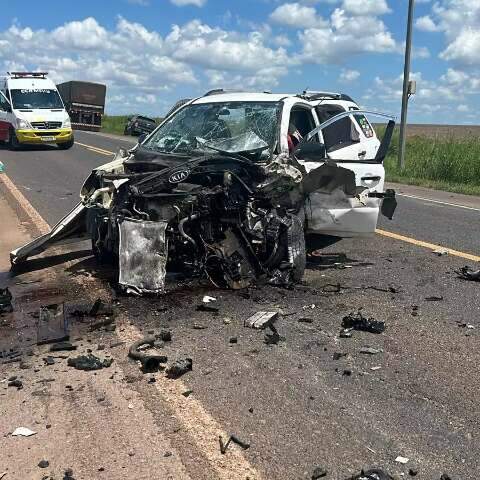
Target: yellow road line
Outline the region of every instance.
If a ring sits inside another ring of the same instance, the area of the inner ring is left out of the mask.
[[[41,216],[20,191],[13,183],[5,173],[1,173],[0,176],[0,180],[4,185],[17,202],[27,216],[40,232],[42,234],[50,232],[50,226]]]
[[[376,229],[376,233],[386,237],[390,238],[433,250],[440,250],[448,252],[450,255],[459,257],[476,262],[480,262],[480,256],[478,256],[445,247],[427,242],[418,240],[413,238],[391,232],[382,230],[380,229]]]
[[[85,144],[75,141],[75,144],[77,144],[86,148],[91,151],[104,155],[108,155],[108,156],[116,154],[113,152],[97,147]]]

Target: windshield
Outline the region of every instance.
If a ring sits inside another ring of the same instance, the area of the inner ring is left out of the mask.
[[[10,91],[11,95],[13,108],[20,109],[62,109],[64,108],[60,97],[56,89],[14,89]]]
[[[203,152],[216,150],[230,153],[253,152],[260,152],[268,150],[274,144],[276,133],[279,102],[228,102],[190,105],[182,109],[156,131],[142,146],[146,148],[165,153],[179,153],[187,154],[199,151]]]

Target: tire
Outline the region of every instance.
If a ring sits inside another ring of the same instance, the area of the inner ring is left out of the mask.
[[[288,252],[289,260],[293,266],[291,273],[291,279],[294,283],[298,283],[303,277],[306,266],[306,255],[305,236],[303,223],[297,215],[292,215],[292,223],[287,232]]]
[[[63,150],[67,150],[71,148],[74,144],[74,139],[72,136],[72,139],[67,142],[57,144],[59,149]]]
[[[21,146],[20,142],[19,142],[14,129],[12,128],[10,128],[9,133],[9,139],[8,143],[11,150],[18,150],[22,147]]]

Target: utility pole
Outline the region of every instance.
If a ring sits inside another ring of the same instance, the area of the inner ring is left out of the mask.
[[[399,142],[398,165],[399,169],[404,169],[405,165],[405,152],[406,130],[408,103],[410,93],[409,89],[410,81],[410,68],[411,58],[412,36],[413,13],[414,9],[414,0],[409,0],[407,30],[405,52],[403,86],[401,121]]]

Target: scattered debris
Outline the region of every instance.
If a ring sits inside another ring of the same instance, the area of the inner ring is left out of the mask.
[[[244,442],[237,437],[233,435],[232,434],[225,444],[221,436],[219,436],[220,450],[222,454],[225,454],[231,442],[232,442],[238,445],[243,449],[246,450],[250,448],[250,444]]]
[[[367,346],[366,347],[362,347],[360,350],[360,353],[364,354],[375,355],[381,353],[383,353],[383,349],[379,348],[375,348]]]
[[[158,336],[157,338],[159,338],[163,341],[165,342],[169,342],[172,341],[172,335],[171,331],[167,330],[162,330]]]
[[[306,305],[301,308],[304,310],[304,311],[310,309],[315,309],[316,307],[316,305],[314,304],[309,304],[311,305]]]
[[[425,297],[425,300],[428,301],[443,301],[444,299],[444,297],[442,296],[436,296],[435,295],[431,296]]]
[[[122,341],[117,341],[119,342],[114,342],[109,345],[110,348],[115,348],[121,346],[122,346],[126,343]]]
[[[18,389],[16,390],[21,390],[23,387],[23,383],[19,380],[15,378],[12,380],[8,381],[7,387],[15,387]]]
[[[12,298],[13,298],[11,293],[8,287],[4,288],[0,288],[0,315],[5,313],[9,313],[13,312]]]
[[[202,303],[202,304],[197,305],[196,310],[199,311],[214,313],[216,313],[219,311],[219,307],[216,307]]]
[[[313,480],[318,480],[318,479],[326,476],[328,472],[326,468],[320,467],[316,467],[313,472],[311,478]]]
[[[167,378],[176,379],[188,372],[192,370],[192,366],[193,362],[191,358],[186,358],[184,359],[176,360],[171,366],[167,368],[166,373]]]
[[[452,479],[449,475],[444,473],[444,474],[441,475],[440,480],[452,480]]]
[[[59,304],[53,304],[40,307],[37,326],[37,345],[60,342],[69,340],[68,323],[65,314],[64,302]]]
[[[374,366],[369,369],[372,371],[376,371],[381,369],[381,366]]]
[[[277,345],[280,341],[284,340],[284,338],[280,336],[277,330],[272,323],[271,325],[270,323],[269,327],[272,332],[271,334],[267,333],[265,334],[264,343],[268,345]]]
[[[344,369],[342,375],[345,376],[351,376],[352,374],[352,370],[350,369]]]
[[[106,317],[106,318],[100,321],[90,324],[89,328],[91,332],[99,329],[105,326],[105,330],[110,331],[114,331],[115,327],[114,323],[115,319],[114,317]]]
[[[47,460],[42,460],[38,463],[38,467],[44,469],[42,468],[47,468],[49,465],[49,461]]]
[[[167,356],[163,355],[153,354],[148,354],[142,351],[139,351],[139,348],[146,345],[153,347],[155,343],[156,339],[152,336],[148,336],[137,341],[132,344],[129,350],[128,356],[133,359],[141,361],[142,369],[143,373],[151,373],[159,370],[162,363],[166,363],[168,360]]]
[[[208,326],[202,324],[196,323],[195,322],[192,326],[193,329],[198,330],[203,330],[208,328]]]
[[[471,330],[476,328],[475,327],[475,326],[471,324],[460,321],[457,321],[458,326],[461,328],[466,328]]]
[[[395,462],[403,464],[405,464],[409,462],[409,459],[405,457],[401,456],[397,456],[395,460]]]
[[[416,476],[418,474],[418,470],[416,468],[412,467],[409,470],[409,475],[412,476]]]
[[[229,342],[231,344],[237,344],[238,342],[238,338],[236,337],[230,337]]]
[[[110,367],[113,362],[113,359],[106,359],[102,360],[94,355],[90,354],[86,355],[82,355],[77,357],[67,359],[67,365],[73,367],[78,370],[82,370],[87,371],[97,370]]]
[[[63,480],[75,480],[73,476],[73,470],[70,468],[64,472],[64,475]]]
[[[25,427],[18,427],[13,431],[11,435],[14,436],[21,436],[28,437],[37,434],[37,432],[31,430]]]
[[[250,317],[245,321],[244,326],[255,329],[264,329],[271,326],[278,316],[278,312],[271,312],[259,311]]]
[[[215,302],[217,299],[214,297],[209,296],[205,295],[202,300],[203,303],[208,303]]]
[[[454,272],[457,273],[460,278],[467,280],[476,281],[480,281],[480,269],[476,270],[474,270],[468,266],[464,266],[459,270]]]
[[[50,366],[55,364],[55,360],[54,357],[50,356],[46,356],[48,357],[43,357],[43,362],[44,360],[45,365]]]
[[[364,331],[372,333],[379,334],[385,331],[385,322],[376,320],[372,317],[370,318],[364,317],[360,310],[356,313],[351,313],[343,318],[342,323],[342,327],[347,328],[352,328],[356,330]]]
[[[114,309],[111,303],[103,301],[103,300],[99,298],[95,300],[95,301],[89,312],[88,311],[88,316],[92,317],[105,316],[114,317],[115,313]]]
[[[314,322],[315,321],[311,318],[307,317],[301,317],[303,318],[299,318],[298,321],[300,323],[306,323],[310,324]]]
[[[349,354],[340,352],[334,352],[332,357],[334,361],[335,360],[338,360],[343,357],[345,357]]]
[[[371,469],[366,471],[362,470],[360,474],[350,477],[345,480],[392,480],[394,478],[384,471],[379,469]]]
[[[223,319],[223,323],[226,325],[231,324],[231,320],[232,321],[230,318],[226,317]]]
[[[67,341],[65,341],[61,342],[55,343],[50,346],[50,352],[67,351],[72,351],[77,349],[77,346]]]
[[[445,249],[437,249],[432,252],[438,256],[444,256],[449,254],[449,250]]]
[[[188,398],[193,392],[193,390],[187,390],[181,394],[186,398]]]
[[[345,328],[340,331],[339,337],[342,338],[351,338],[352,336],[352,334],[353,328]]]

